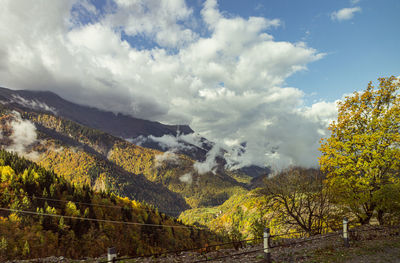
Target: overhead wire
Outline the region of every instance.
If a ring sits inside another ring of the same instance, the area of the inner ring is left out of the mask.
[[[223,243],[219,243],[211,245],[206,246],[187,249],[178,250],[174,250],[156,253],[144,255],[140,255],[131,257],[125,257],[114,260],[117,261],[126,260],[139,258],[158,257],[162,255],[171,254],[178,254],[184,252],[192,251],[197,250],[206,250],[206,251],[210,248],[215,247],[236,244],[240,244],[253,241],[260,240],[264,240],[264,237],[248,239],[243,240],[233,241]],[[280,244],[272,247],[271,248],[277,247],[288,246],[295,244],[298,244],[315,240],[322,239],[326,237],[331,237],[340,233],[332,233],[330,234],[325,234],[324,236],[320,236],[316,238],[310,238],[300,241],[293,242],[284,244]],[[233,257],[239,255],[251,253],[263,250],[262,248],[257,250],[249,251],[241,253],[238,253],[212,259],[199,261],[194,262],[202,262],[216,260],[229,257]],[[276,237],[297,233],[307,233],[304,231],[296,231],[298,232],[287,233],[275,235],[271,235],[271,238]],[[101,261],[105,263],[110,261]]]
[[[311,236],[313,235],[309,233],[311,232],[308,232],[304,230],[300,230],[300,231],[293,232],[289,232],[285,233],[271,235],[271,238],[277,237],[288,236],[294,234],[303,234],[301,233],[307,234]],[[344,226],[342,225],[331,225],[323,227],[317,229],[322,230],[330,229],[334,231],[335,231],[334,228],[338,228],[340,229]],[[320,233],[315,233],[318,234],[322,234]]]
[[[303,230],[301,231],[291,232],[279,234],[275,234],[270,236],[271,238],[276,237],[286,236],[294,234],[308,233],[307,232]]]
[[[263,248],[259,249],[254,249],[256,250],[247,251],[239,253],[231,254],[214,258],[201,260],[195,261],[193,262],[202,262],[213,261],[225,258],[238,256],[241,255],[253,253],[257,252],[262,251],[265,249]],[[339,233],[331,233],[333,234],[321,236],[317,238],[308,239],[300,241],[277,245],[276,246],[272,246],[269,248],[274,248],[288,246],[294,245],[321,239],[326,238],[337,235]]]
[[[325,234],[317,237],[311,238],[306,239],[298,241],[272,246],[270,248],[286,247],[299,244],[310,242],[327,238],[335,236],[340,235],[342,231],[335,231],[337,232]],[[231,254],[214,258],[195,261],[193,262],[202,262],[213,261],[225,258],[238,256],[239,255],[247,254],[264,250],[264,248],[260,249],[258,249],[250,251],[248,251],[240,253]],[[372,228],[368,229],[365,229],[357,230],[362,232],[365,231],[380,231],[385,230],[382,228]],[[387,226],[390,228],[394,228],[395,226]],[[278,236],[280,235],[276,235],[274,236]],[[400,227],[400,226],[396,226],[398,227]],[[353,231],[356,232],[356,230]]]
[[[65,203],[72,202],[76,204],[91,206],[96,206],[101,207],[110,208],[121,209],[126,207],[124,206],[114,205],[110,205],[94,203],[78,202],[80,201],[64,200],[51,198],[45,197],[39,197],[34,195],[22,194],[20,193],[16,194],[6,193],[2,193],[3,195],[16,196],[25,196],[29,198],[31,198],[48,201],[61,202]],[[140,208],[149,210],[155,212],[157,209],[157,211],[165,214],[171,214],[179,212],[183,212],[182,211],[174,210],[167,211],[159,210],[158,208],[142,207]],[[132,209],[132,206],[127,208]]]
[[[312,241],[326,238],[338,235],[340,232],[336,233],[332,233],[323,235],[324,236],[319,236],[314,238],[310,238],[298,241],[291,242],[287,243],[280,244],[273,246],[269,247],[272,248],[285,247],[294,245],[308,242]]]
[[[217,258],[206,259],[194,261],[195,263],[200,262],[204,262],[213,261],[226,258],[238,256],[246,254],[249,254],[257,252],[262,251],[265,249],[263,248],[261,249],[259,249],[248,251],[243,252],[239,253],[231,254],[223,256],[215,257]]]
[[[265,239],[262,237],[260,238],[248,239],[228,242],[224,243],[215,244],[207,246],[188,249],[168,251],[152,254],[138,256],[132,257],[128,257],[117,259],[115,259],[116,261],[132,259],[146,257],[151,257],[155,256],[156,257],[167,254],[177,254],[183,252],[191,251],[196,250],[206,250],[212,247],[222,246],[231,244],[235,244]],[[288,247],[294,245],[310,242],[339,235],[343,232],[341,231],[333,231],[335,232],[320,235],[313,238],[308,238],[303,240],[286,243],[275,245],[269,248]],[[264,248],[258,249],[239,253],[231,254],[209,259],[198,260],[193,262],[202,262],[213,261],[225,258],[238,256],[241,255],[253,253],[264,250]],[[299,231],[297,232],[287,233],[275,235],[271,235],[271,237],[277,237],[297,233],[303,233],[306,231]],[[378,228],[368,229],[358,231],[366,231],[383,230]],[[392,228],[397,226],[386,226]],[[111,261],[103,261],[102,263],[109,262]],[[330,226],[326,228],[332,228]]]
[[[4,208],[0,207],[0,210],[34,215],[47,216],[72,219],[110,223],[147,226],[157,227],[182,228],[200,230],[210,230],[207,228],[172,225],[149,224],[123,221],[99,219],[62,215],[52,214],[37,212],[16,209]],[[254,239],[242,240],[223,243],[215,244],[204,247],[162,252],[154,254],[144,255],[128,258],[121,258],[121,260],[135,258],[156,256],[160,256],[166,254],[178,253],[196,250],[206,250],[212,247],[223,246],[231,244],[235,244],[264,239],[262,238],[256,238]],[[25,196],[29,198],[35,198],[35,199],[66,203],[71,202],[82,205],[104,207],[121,209],[125,206],[100,204],[96,203],[89,203],[74,201],[56,199],[18,193],[13,196]],[[339,232],[336,233],[326,234],[317,238],[307,239],[300,241],[277,245],[273,247],[288,246],[325,238],[339,234]],[[220,259],[233,256],[256,252],[263,249],[248,252],[238,253],[208,260],[195,261],[198,262],[202,262]],[[286,233],[271,235],[271,238],[303,233],[308,233],[304,230],[302,231],[290,232]],[[369,229],[362,229],[356,230],[350,229],[349,231],[353,232],[376,231],[382,231],[382,228],[371,228]],[[322,228],[325,229],[331,229],[335,227],[339,228],[343,226],[335,225],[337,226],[329,226]],[[395,228],[400,226],[381,226],[385,228]],[[147,208],[152,211],[155,211],[156,209]],[[13,195],[9,193],[1,193],[3,194]],[[130,209],[133,207],[127,207]]]
[[[6,208],[0,207],[0,210],[19,213],[29,214],[34,215],[47,216],[63,218],[74,219],[90,221],[94,221],[108,223],[122,224],[129,225],[135,225],[148,226],[155,227],[176,228],[182,228],[200,230],[209,230],[206,228],[201,228],[185,226],[173,225],[167,225],[153,224],[141,223],[133,222],[121,221],[111,220],[101,219],[89,218],[72,216],[53,214],[45,213],[30,211],[15,209]]]
[[[116,261],[126,260],[131,259],[139,258],[154,257],[158,257],[162,255],[169,254],[176,254],[184,252],[192,251],[197,250],[206,250],[206,251],[210,248],[222,246],[231,245],[241,243],[249,242],[257,240],[261,240],[264,238],[255,238],[251,239],[247,239],[245,240],[233,241],[227,242],[214,244],[205,246],[187,249],[178,250],[174,250],[156,253],[144,255],[140,255],[131,257],[127,257],[116,259]],[[107,261],[103,261],[102,263],[109,262]]]

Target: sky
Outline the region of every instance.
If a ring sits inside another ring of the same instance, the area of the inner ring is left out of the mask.
[[[347,94],[364,89],[368,82],[384,76],[399,75],[400,37],[398,33],[400,4],[399,0],[302,0],[252,0],[244,1],[222,0],[103,0],[99,1],[81,0],[52,1],[48,0],[0,0],[0,86],[13,89],[50,90],[73,102],[169,124],[188,124],[198,134],[196,138],[184,138],[194,143],[201,135],[216,143],[204,165],[211,169],[220,148],[226,149],[225,157],[230,168],[238,168],[252,164],[280,169],[289,165],[316,166],[318,162],[320,138],[328,136],[327,126],[337,115],[336,103]],[[172,138],[159,138],[168,142]]]

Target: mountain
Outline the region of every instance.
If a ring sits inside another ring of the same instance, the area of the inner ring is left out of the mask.
[[[177,215],[186,209],[204,206],[212,206],[221,204],[234,194],[247,191],[247,180],[244,175],[240,175],[221,169],[203,174],[199,174],[194,167],[195,161],[187,156],[169,152],[163,152],[138,146],[100,130],[88,127],[54,113],[56,111],[37,99],[21,103],[13,101],[4,101],[7,97],[3,95],[0,110],[0,118],[2,134],[1,143],[5,149],[13,150],[25,156],[30,157],[38,163],[46,168],[54,171],[71,182],[79,185],[86,184],[96,190],[111,191],[119,195],[148,203],[171,215]],[[30,124],[33,130],[27,132]],[[33,137],[31,141],[25,142],[29,137]]]
[[[207,243],[218,240],[208,230],[187,226],[147,205],[105,192],[95,192],[85,185],[81,186],[71,183],[54,173],[38,165],[16,155],[0,149],[0,261],[4,262],[8,259],[27,259],[52,256],[62,256],[70,258],[97,257],[104,254],[109,246],[115,247],[120,254],[133,256],[172,250],[203,246]]]
[[[3,107],[0,119],[0,129],[3,135],[0,141],[3,148],[17,152],[34,160],[39,164],[46,168],[54,171],[61,175],[70,182],[79,185],[88,185],[98,191],[111,191],[119,195],[128,197],[135,200],[144,201],[157,207],[163,211],[167,211],[171,214],[175,215],[189,207],[183,197],[178,194],[171,191],[163,185],[149,181],[141,174],[133,174],[124,170],[114,163],[110,161],[102,155],[100,149],[105,146],[92,143],[82,143],[84,137],[80,134],[80,138],[72,136],[68,136],[44,126],[39,123],[36,123],[38,139],[33,142],[30,147],[25,148],[22,152],[17,149],[21,145],[13,146],[12,137],[14,122],[22,121],[6,108]],[[96,139],[103,144],[111,143],[114,138],[110,135],[108,139],[104,133],[104,137],[100,136]],[[65,121],[64,125],[71,127],[78,133],[84,130],[74,123],[69,121]],[[39,114],[43,120],[44,116]],[[62,123],[62,119],[57,119]],[[31,112],[31,116],[35,114]],[[16,138],[20,140],[23,138]]]
[[[0,101],[4,103],[18,104],[19,106],[23,106],[29,109],[40,110],[54,113],[62,117],[92,128],[101,130],[117,137],[126,138],[135,138],[139,136],[154,136],[159,137],[167,134],[176,136],[178,132],[184,134],[193,133],[193,131],[188,125],[167,125],[156,122],[140,119],[121,114],[116,114],[90,107],[76,104],[63,99],[54,93],[47,91],[12,90],[4,88],[0,88]]]
[[[149,148],[160,150],[169,150],[171,149],[162,144],[153,139],[167,135],[175,136],[180,135],[192,134],[193,130],[188,125],[167,125],[152,121],[145,120],[122,114],[116,114],[90,107],[73,103],[66,100],[54,93],[47,91],[11,90],[6,88],[0,87],[0,101],[4,104],[12,105],[29,110],[34,110],[44,112],[51,113],[85,126],[103,131],[117,137],[127,139],[135,143],[139,139],[142,146]],[[177,139],[178,143],[185,147],[176,151],[186,155],[196,160],[205,161],[207,152],[211,149],[212,144],[202,137],[203,142],[201,147],[194,145],[182,140]]]
[[[12,90],[0,87],[0,102],[3,104],[17,107],[28,111],[33,110],[44,113],[51,113],[63,118],[94,129],[100,130],[116,137],[122,138],[144,147],[164,151],[172,150],[177,153],[186,155],[192,159],[202,162],[206,160],[207,154],[212,148],[214,144],[205,138],[200,138],[196,144],[184,139],[182,135],[187,135],[195,133],[188,125],[167,125],[156,122],[140,119],[119,113],[117,114],[82,105],[75,104],[64,99],[52,92],[46,91]],[[254,177],[270,173],[269,168],[254,166],[250,166],[239,169],[238,172]],[[164,136],[173,136],[176,144],[180,147],[171,146],[163,143],[158,138]],[[219,161],[219,166],[224,166],[225,162],[221,157]]]

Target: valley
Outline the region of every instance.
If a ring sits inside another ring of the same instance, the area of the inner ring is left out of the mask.
[[[351,151],[343,145],[342,137],[356,140],[357,148],[365,146],[350,125],[351,133],[343,135],[335,123],[331,124],[332,136],[321,141],[321,168],[307,168],[293,165],[279,171],[251,166],[235,170],[227,169],[223,149],[214,157],[215,165],[204,169],[213,150],[212,143],[204,138],[181,144],[192,132],[187,126],[187,134],[172,131],[171,126],[142,121],[151,128],[140,127],[140,131],[150,131],[154,125],[162,128],[161,136],[147,135],[155,142],[164,136],[171,136],[179,143],[168,149],[165,143],[149,148],[134,144],[135,140],[117,136],[99,128],[93,128],[71,119],[53,104],[49,106],[39,98],[44,95],[57,99],[61,106],[70,104],[54,94],[39,92],[36,98],[29,92],[23,97],[24,92],[4,89],[0,90],[0,146],[0,193],[1,197],[0,216],[0,260],[41,258],[56,256],[78,259],[85,256],[98,257],[111,246],[116,247],[120,255],[145,258],[144,263],[151,256],[161,256],[173,261],[185,262],[184,256],[201,262],[202,253],[217,257],[223,253],[228,257],[234,254],[232,248],[244,250],[243,254],[254,253],[264,249],[248,250],[259,245],[267,227],[271,229],[270,234],[279,242],[318,237],[324,238],[338,234],[344,217],[354,229],[369,225],[394,226],[399,222],[399,183],[397,158],[390,158],[391,162],[383,162],[387,156],[376,158],[361,152],[360,159],[367,158],[364,164],[366,171],[361,176],[354,166],[337,167],[335,147]],[[387,136],[387,141],[398,143],[398,123],[396,119],[384,135],[378,128],[380,136]],[[385,143],[379,147],[385,151],[374,150],[373,154],[399,156],[396,144]],[[376,174],[368,166],[377,162],[388,167]],[[381,90],[368,92],[383,92],[383,87],[392,85],[393,78],[381,79]],[[81,106],[82,116],[101,111]],[[353,162],[352,155],[338,156],[340,161]],[[191,251],[178,259],[167,255]],[[260,256],[255,254],[240,260],[259,260]],[[362,182],[377,174],[380,181]],[[343,177],[344,169],[356,176]],[[372,136],[373,146],[382,142]],[[389,125],[393,117],[389,117],[382,125]],[[347,100],[366,99],[363,97],[348,97]],[[115,115],[115,122],[120,122],[121,116]],[[340,104],[343,113],[348,105]],[[398,97],[387,98],[398,102]],[[350,121],[340,116],[339,121]],[[250,247],[243,245],[248,242],[252,243]],[[110,118],[111,113],[103,113]],[[355,117],[357,125],[360,117]],[[376,184],[372,189],[368,184]]]

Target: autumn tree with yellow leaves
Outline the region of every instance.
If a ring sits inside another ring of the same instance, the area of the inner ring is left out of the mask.
[[[399,79],[393,76],[386,78],[378,78],[379,84],[376,88],[371,81],[365,91],[352,94],[338,104],[338,120],[330,125],[331,136],[321,141],[321,149],[322,155],[319,160],[322,170],[327,173],[327,186],[333,190],[335,203],[352,213],[361,224],[368,224],[375,215],[380,224],[393,223],[393,219],[400,218],[395,214],[400,212],[400,95],[400,86]]]

